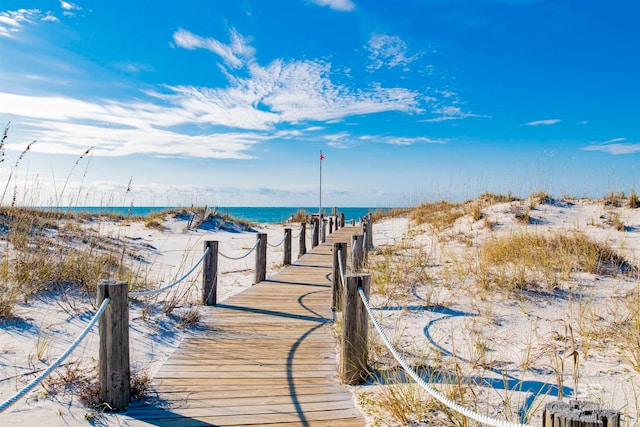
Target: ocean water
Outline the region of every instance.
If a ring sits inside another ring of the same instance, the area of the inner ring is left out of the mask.
[[[217,207],[218,212],[229,215],[235,218],[257,223],[283,223],[300,209],[304,210],[308,213],[318,213],[319,207]],[[178,209],[178,207],[159,207],[155,206],[151,207],[113,207],[78,206],[74,207],[59,207],[58,210],[79,213],[106,214],[117,214],[125,216],[146,216],[156,212],[172,209]],[[350,221],[353,218],[359,219],[370,212],[381,211],[387,211],[393,208],[346,207],[344,208],[338,208],[338,214],[344,213],[346,221]],[[332,208],[322,209],[326,215],[331,214]],[[45,208],[43,209],[55,209],[57,208]]]

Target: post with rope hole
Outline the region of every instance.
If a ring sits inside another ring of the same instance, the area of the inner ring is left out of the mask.
[[[130,377],[129,342],[128,283],[124,282],[103,281],[97,287],[97,303],[99,307],[108,296],[110,301],[99,321],[99,381],[100,387],[99,396],[100,402],[112,410],[122,411],[126,409],[131,400]]]
[[[346,214],[342,213],[340,215],[340,227],[345,227],[345,215]]]
[[[364,263],[363,241],[364,237],[362,234],[352,235],[352,240],[353,250],[352,257],[353,270],[356,272],[360,271]]]
[[[218,251],[219,241],[204,241],[204,250],[208,251],[205,257],[203,265],[203,277],[202,300],[202,304],[208,306],[215,306],[217,303],[217,280],[218,258]]]
[[[319,243],[320,223],[319,216],[317,215],[313,215],[312,220],[313,224],[312,241],[312,248],[316,247]]]
[[[284,246],[283,265],[286,266],[291,265],[291,255],[292,239],[291,228],[285,228],[284,231]]]
[[[302,222],[304,223],[301,223],[301,228],[299,238],[299,248],[298,259],[306,253],[306,222]]]
[[[334,222],[333,220],[333,216],[331,217],[329,217],[329,234],[332,234],[333,232],[333,226]]]
[[[333,261],[332,284],[332,302],[331,307],[332,311],[342,311],[342,296],[344,292],[344,287],[342,281],[342,276],[347,273],[344,271],[341,272],[340,266],[346,269],[347,261],[347,242],[335,242],[333,250]]]
[[[266,279],[266,271],[267,249],[267,233],[258,233],[257,237],[258,243],[256,249],[256,259],[255,274],[254,285],[263,281]]]
[[[599,426],[610,427],[620,427],[620,422],[621,414],[614,410],[604,409],[598,404],[594,402],[572,400],[571,402],[561,401],[554,401],[546,404],[543,411],[543,427],[565,426],[586,427],[595,427]]]
[[[344,384],[353,385],[361,384],[368,378],[367,360],[368,316],[365,305],[359,294],[358,289],[361,288],[368,299],[370,292],[370,274],[359,274],[357,275],[349,275],[345,277],[346,283],[343,296],[343,311],[342,344],[340,363],[340,374]]]

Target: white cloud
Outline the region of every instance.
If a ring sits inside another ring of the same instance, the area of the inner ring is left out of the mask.
[[[73,3],[62,0],[60,0],[60,4],[61,8],[67,11],[78,10],[82,10],[82,8],[77,5]]]
[[[524,124],[524,125],[529,126],[550,125],[559,123],[562,121],[559,119],[549,119],[545,120],[542,120],[529,122]]]
[[[327,6],[334,10],[347,12],[351,11],[355,9],[355,4],[350,0],[311,0],[314,4],[321,6]]]
[[[387,136],[383,136],[365,135],[358,138],[361,140],[366,141],[379,142],[392,145],[405,146],[412,145],[420,143],[437,144],[445,144],[450,141],[447,139],[435,139],[424,137],[407,137]]]
[[[75,153],[89,146],[96,146],[94,154],[100,156],[126,155],[134,152],[159,155],[228,158],[247,158],[254,144],[271,138],[298,137],[301,131],[321,130],[317,122],[331,123],[352,116],[384,112],[421,113],[424,100],[420,93],[404,88],[386,88],[374,83],[366,87],[354,87],[334,83],[331,64],[323,61],[274,60],[266,66],[259,65],[254,57],[254,51],[239,34],[232,31],[230,44],[226,45],[214,39],[200,37],[184,30],[174,33],[175,44],[188,49],[204,48],[218,54],[227,66],[240,68],[233,71],[225,69],[228,83],[225,87],[213,88],[186,86],[168,86],[142,92],[145,96],[137,100],[114,100],[106,99],[84,100],[61,96],[34,96],[0,93],[0,113],[17,118],[16,122],[28,123],[30,135],[40,138],[37,150],[50,152]],[[471,115],[458,110],[443,109],[441,113],[459,117]],[[388,139],[387,143],[406,144],[418,141],[433,142],[426,139],[416,140]],[[340,139],[328,141],[333,144],[343,143]]]
[[[14,34],[20,31],[25,23],[33,23],[40,18],[42,14],[40,10],[36,9],[20,9],[15,11],[8,11],[0,12],[0,36],[10,37]]]
[[[428,119],[421,120],[418,122],[440,122],[452,120],[458,120],[467,118],[471,117],[482,118],[490,118],[490,116],[476,114],[468,112],[463,111],[460,107],[454,106],[447,106],[436,108],[432,112],[440,116]]]
[[[593,143],[587,147],[583,147],[582,150],[587,151],[597,151],[604,152],[615,155],[640,153],[640,143],[636,143],[626,142],[626,138],[615,138],[601,143]]]
[[[247,45],[244,39],[233,30],[231,36],[232,40],[230,45],[226,45],[218,40],[211,38],[204,38],[196,35],[184,29],[180,29],[173,34],[173,38],[176,45],[180,47],[192,50],[199,48],[206,49],[220,56],[226,65],[234,68],[238,68],[245,64],[242,58],[251,58],[254,52],[253,48]]]
[[[366,46],[366,48],[369,52],[369,58],[371,62],[367,68],[377,70],[385,66],[391,68],[399,66],[406,66],[417,59],[419,55],[408,55],[408,49],[407,45],[400,37],[387,35],[373,35]]]

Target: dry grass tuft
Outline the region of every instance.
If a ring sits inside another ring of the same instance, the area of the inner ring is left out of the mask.
[[[489,239],[480,249],[478,260],[480,267],[474,271],[485,273],[479,282],[485,289],[495,286],[512,290],[525,288],[533,284],[544,282],[548,288],[556,288],[560,281],[569,280],[571,272],[581,271],[596,274],[615,275],[635,270],[609,246],[592,240],[582,233],[576,231],[568,233],[554,232],[545,234],[520,232],[507,236]]]

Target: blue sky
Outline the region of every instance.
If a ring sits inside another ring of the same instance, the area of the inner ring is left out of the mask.
[[[640,189],[640,3],[636,0],[400,0],[258,0],[106,1],[2,0],[0,7],[0,126],[11,122],[0,179],[21,204],[173,205],[178,204],[304,206],[318,205],[319,151],[323,150],[323,204],[343,206],[400,206],[437,198],[466,199],[485,191],[526,195],[538,189],[561,195],[600,197],[610,190]],[[20,152],[34,139],[34,143],[15,169]]]

